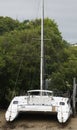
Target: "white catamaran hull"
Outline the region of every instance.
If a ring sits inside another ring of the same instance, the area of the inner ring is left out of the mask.
[[[71,108],[69,101],[69,99],[67,98],[59,97],[55,97],[51,95],[50,94],[49,91],[43,90],[42,91],[47,93],[45,94],[49,93],[48,95],[32,95],[34,94],[30,95],[30,94],[27,96],[19,96],[14,98],[10,104],[8,109],[5,115],[6,121],[13,121],[17,116],[20,112],[36,112],[51,113],[49,114],[55,113],[57,114],[57,118],[60,123],[65,123],[68,119],[72,113]],[[38,90],[31,90],[33,91],[29,91],[32,92],[38,92]],[[39,92],[41,91],[40,89]],[[52,95],[52,90],[51,93]]]

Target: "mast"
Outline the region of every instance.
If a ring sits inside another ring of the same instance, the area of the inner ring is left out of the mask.
[[[44,0],[41,0],[41,57],[40,61],[41,59],[40,64],[40,89],[42,90],[44,86]]]

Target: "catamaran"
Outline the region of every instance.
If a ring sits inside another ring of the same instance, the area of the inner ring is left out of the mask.
[[[20,112],[33,112],[48,113],[52,114],[53,113],[57,115],[57,118],[60,123],[65,123],[68,119],[72,113],[72,111],[70,103],[70,99],[65,97],[61,97],[55,96],[53,95],[53,91],[43,90],[30,90],[28,91],[27,92],[27,96],[18,96],[14,97],[9,106],[7,112],[6,110],[5,118],[6,116],[6,121],[12,121],[17,117]]]
[[[37,112],[48,113],[53,114],[51,113],[56,113],[58,121],[61,123],[65,123],[69,118],[72,113],[72,107],[71,109],[70,99],[67,97],[59,96],[55,96],[53,91],[43,90],[44,86],[44,73],[43,75],[44,69],[43,71],[44,67],[44,46],[43,31],[44,15],[44,0],[41,0],[42,13],[41,18],[41,51],[40,68],[40,89],[38,90],[31,90],[27,91],[27,95],[21,96],[15,96],[11,102],[5,114],[6,121],[10,121],[10,122],[14,120],[18,115],[21,112]]]

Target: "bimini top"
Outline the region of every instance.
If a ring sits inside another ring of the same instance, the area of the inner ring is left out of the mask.
[[[30,90],[26,92],[30,95],[40,95],[42,92],[42,95],[51,95],[52,96],[53,95],[53,91],[45,90]]]

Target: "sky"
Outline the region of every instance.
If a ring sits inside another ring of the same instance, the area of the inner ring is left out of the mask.
[[[71,43],[77,43],[77,0],[44,0],[44,6],[45,4],[44,8],[45,12],[44,11],[45,17],[50,17],[48,18],[54,19],[58,26],[60,32],[61,32],[63,39]],[[17,19],[21,21],[25,20],[26,19],[32,20],[33,19],[41,17],[41,0],[0,0],[0,16],[8,16],[14,18],[12,19]]]

